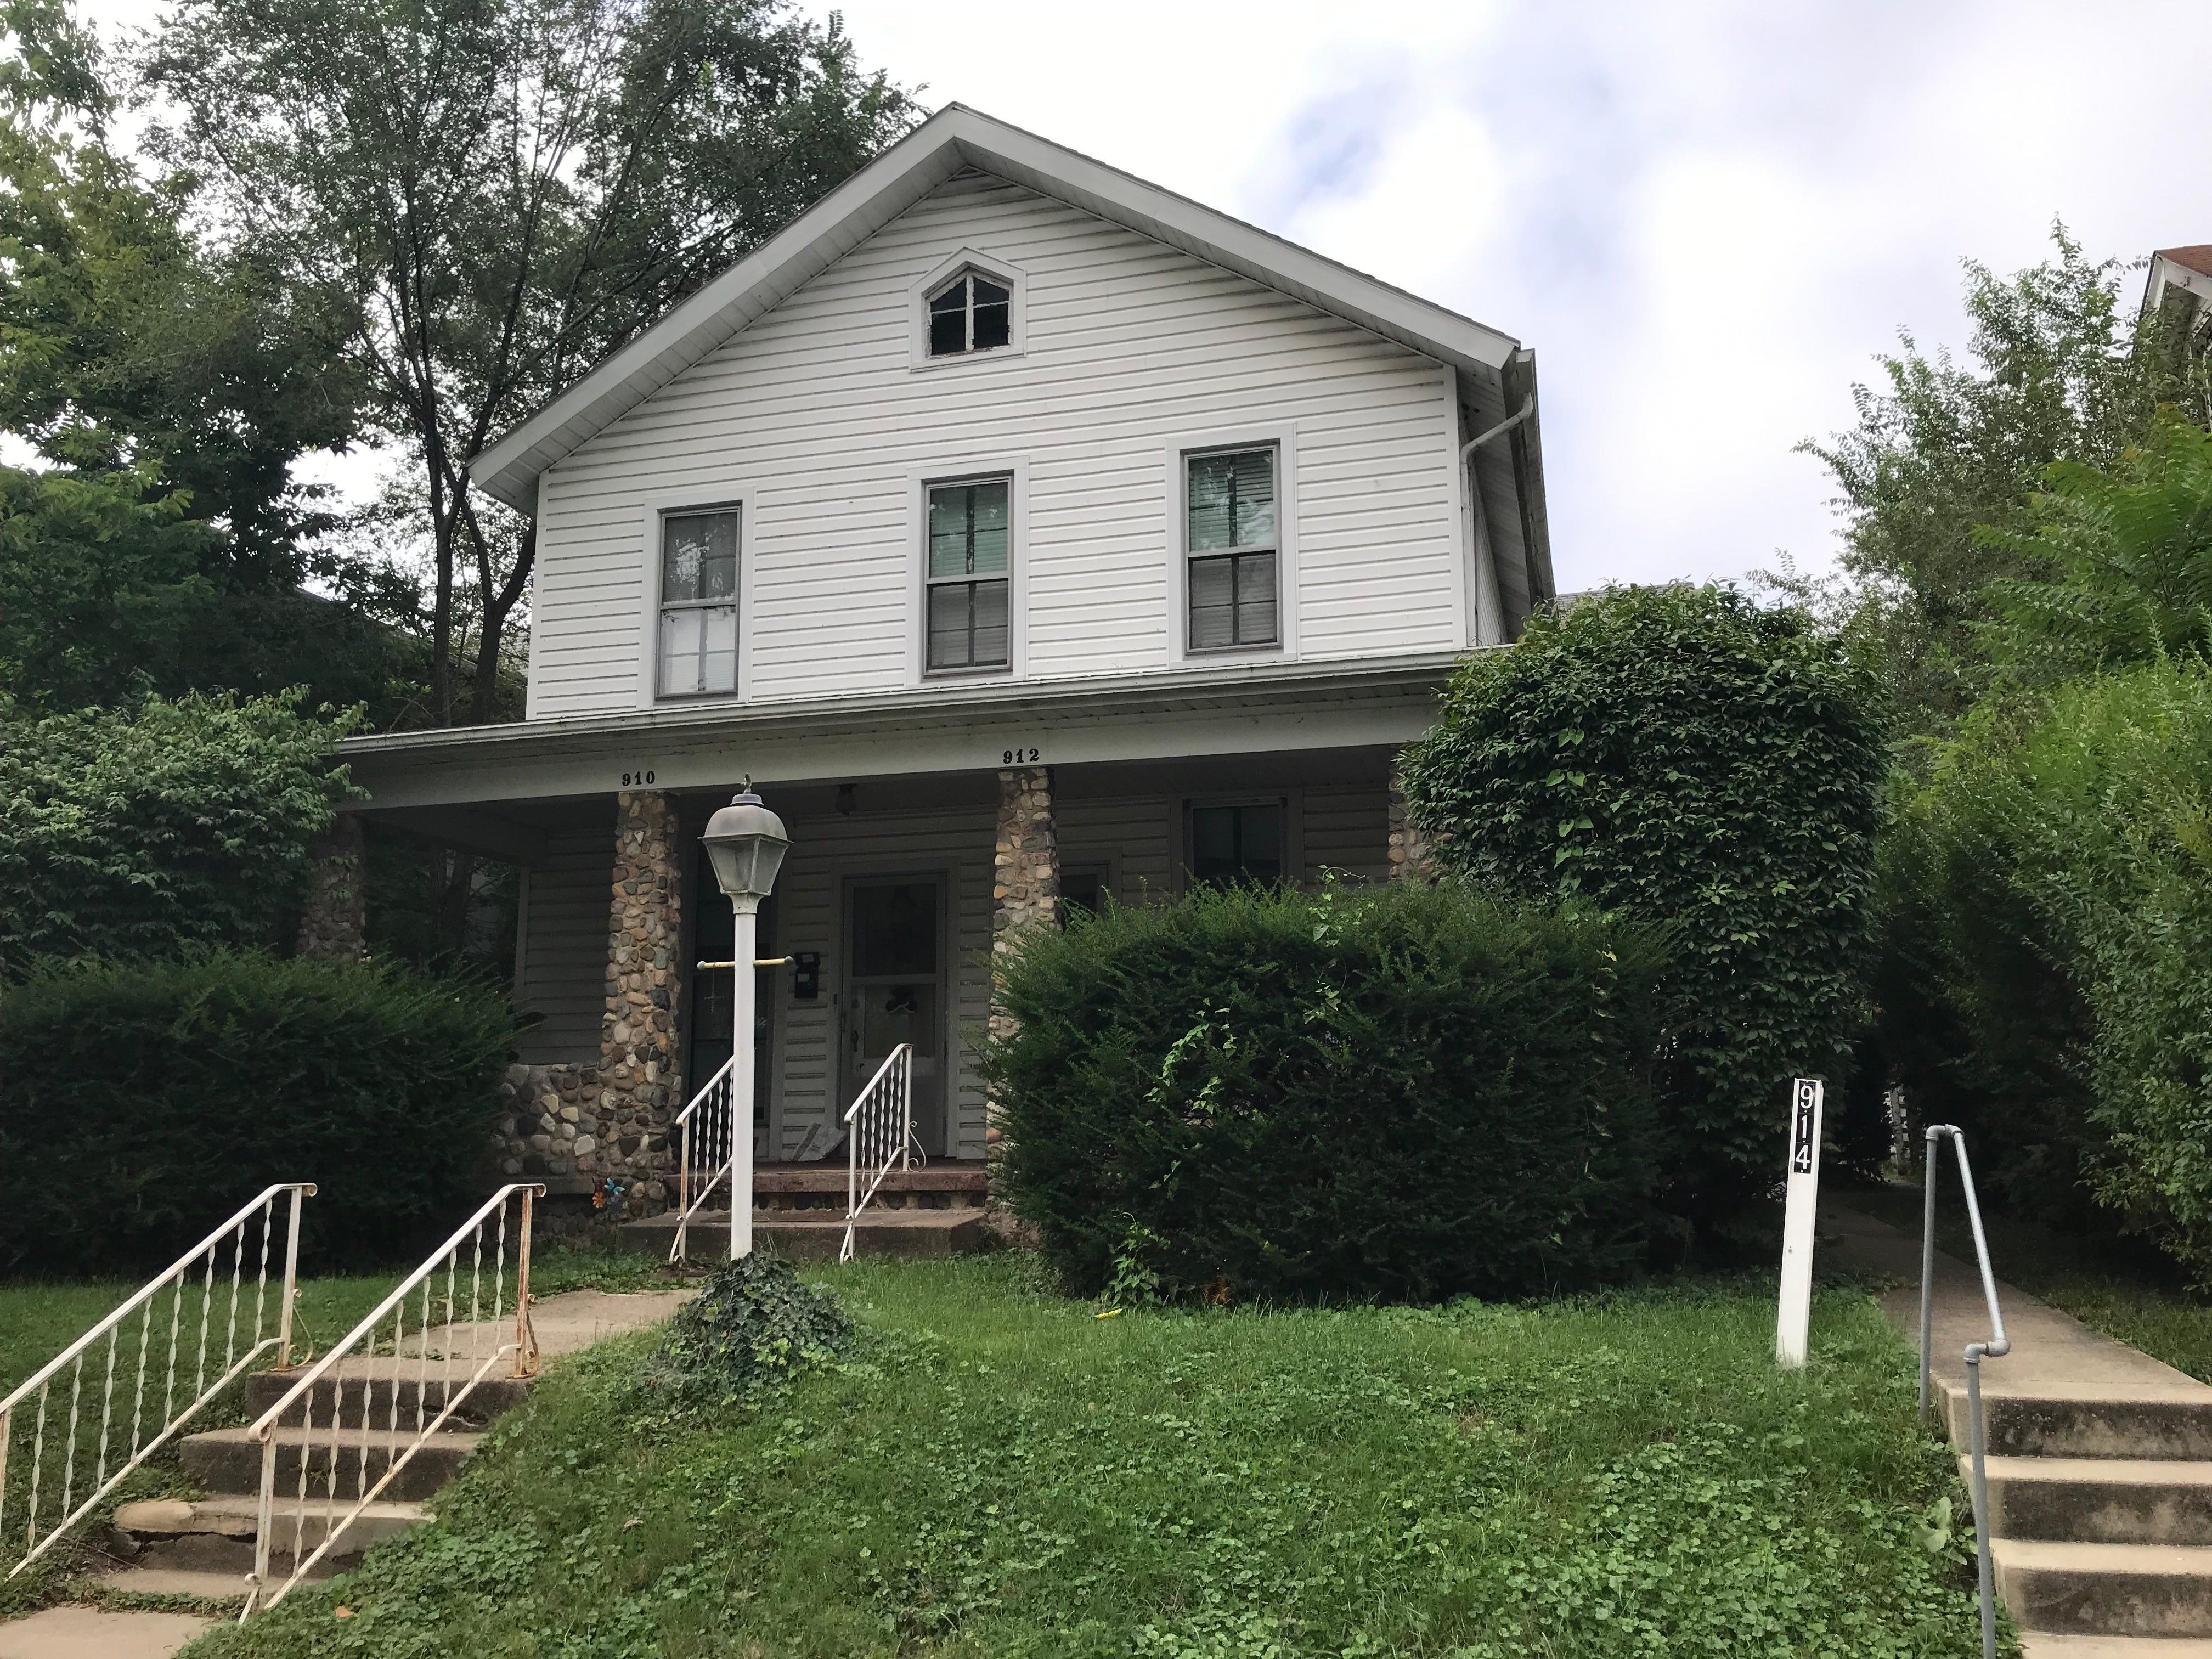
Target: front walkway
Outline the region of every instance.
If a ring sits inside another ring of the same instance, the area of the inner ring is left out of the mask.
[[[2012,1352],[1984,1362],[1982,1384],[1988,1431],[1992,1545],[2000,1594],[2022,1634],[2025,1659],[2212,1659],[2212,1388],[2000,1280],[1997,1292]],[[1954,1445],[1968,1446],[1965,1346],[1990,1334],[1978,1271],[1940,1251],[1936,1259],[1930,1375]],[[1920,1240],[1850,1207],[1848,1195],[1820,1204],[1820,1243],[1903,1283],[1881,1298],[1886,1316],[1916,1349],[1918,1342]]]

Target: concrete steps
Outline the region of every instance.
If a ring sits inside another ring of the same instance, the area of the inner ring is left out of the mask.
[[[988,1248],[994,1240],[981,1207],[876,1209],[871,1205],[855,1230],[855,1254],[872,1257],[941,1258]],[[793,1261],[836,1260],[842,1249],[846,1220],[841,1206],[839,1209],[754,1210],[754,1239]],[[726,1258],[729,1248],[728,1212],[703,1211],[690,1224],[688,1249],[692,1261],[711,1261]],[[666,1255],[676,1235],[676,1217],[667,1213],[626,1223],[617,1231],[623,1247]]]
[[[1997,1593],[2021,1635],[2027,1659],[2212,1659],[2212,1388],[2096,1332],[2014,1288],[1998,1287],[2013,1352],[1982,1364],[1991,1550]],[[1963,1347],[1988,1333],[1978,1276],[1962,1262],[1938,1255],[1930,1371],[1953,1445],[1971,1443]],[[1910,1340],[1917,1340],[1919,1241],[1847,1208],[1847,1200],[1822,1207],[1822,1224],[1852,1256],[1906,1283],[1884,1298],[1885,1313]],[[1971,1480],[1971,1458],[1960,1455],[1961,1479]]]

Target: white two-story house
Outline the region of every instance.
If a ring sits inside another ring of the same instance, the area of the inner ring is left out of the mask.
[[[1532,355],[1510,337],[1090,159],[957,106],[943,111],[487,452],[474,477],[538,526],[526,720],[509,726],[362,738],[345,745],[366,817],[524,866],[516,994],[529,1016],[507,1167],[564,1186],[612,1175],[659,1199],[669,1119],[731,1049],[729,976],[690,967],[728,956],[732,925],[696,840],[706,818],[747,776],[789,826],[793,846],[763,922],[763,951],[793,961],[759,974],[759,1155],[769,1164],[821,1155],[845,1103],[896,1042],[915,1044],[918,1138],[942,1158],[980,1158],[989,1131],[976,1049],[989,1016],[994,938],[1073,906],[1145,903],[1215,879],[1385,878],[1409,838],[1394,811],[1393,756],[1423,729],[1456,657],[1509,641],[1551,590]]]

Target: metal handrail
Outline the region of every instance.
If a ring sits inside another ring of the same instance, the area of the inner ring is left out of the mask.
[[[860,1213],[873,1199],[893,1167],[910,1168],[913,1153],[918,1150],[912,1127],[912,1043],[897,1044],[844,1114],[848,1164],[848,1215],[839,1261],[850,1261],[855,1254],[857,1222]],[[886,1092],[894,1096],[898,1132],[892,1136],[890,1110],[864,1114],[863,1109]],[[872,1173],[865,1193],[860,1190],[861,1143],[870,1128],[876,1131],[868,1157]]]
[[[669,1255],[670,1262],[688,1261],[688,1226],[727,1176],[732,1178],[732,1225],[735,1222],[733,1167],[737,1152],[734,1097],[734,1072],[738,1056],[733,1053],[678,1113],[675,1123],[679,1137],[678,1220]],[[692,1190],[695,1143],[703,1142],[711,1157],[718,1132],[727,1135],[723,1158],[695,1194]],[[696,1122],[693,1116],[702,1104],[711,1103],[710,1097],[729,1108],[724,1122],[718,1125],[710,1114]]]
[[[276,1348],[281,1364],[289,1364],[302,1200],[318,1191],[313,1182],[274,1183],[252,1199],[0,1401],[0,1535],[5,1535],[9,1455],[15,1407],[35,1393],[40,1397],[24,1525],[26,1553],[7,1574],[11,1578],[25,1570],[264,1352]],[[63,1446],[63,1481],[58,1517],[41,1539],[39,1530],[39,1498],[45,1458],[48,1397],[52,1380],[73,1365],[69,1424]],[[100,1404],[100,1425],[93,1487],[81,1503],[73,1504],[84,1358],[103,1334],[108,1338]],[[106,1465],[115,1414],[116,1364],[125,1321],[143,1308],[131,1421],[131,1455],[110,1475]],[[149,1438],[143,1438],[149,1368],[154,1347],[155,1301],[172,1283],[175,1285],[162,1382],[164,1425]],[[190,1270],[203,1261],[197,1356],[191,1359],[195,1397],[179,1411],[174,1407]],[[285,1193],[291,1194],[276,1334],[262,1335],[275,1202]],[[211,1322],[216,1300],[216,1262],[226,1238],[234,1245],[222,1370],[212,1383],[207,1381]],[[248,1224],[257,1210],[263,1218],[254,1291],[252,1340],[241,1354],[237,1348]]]
[[[334,1345],[251,1425],[247,1434],[263,1448],[255,1560],[242,1620],[262,1605],[274,1607],[316,1565],[502,1359],[513,1356],[514,1378],[534,1374],[538,1353],[530,1316],[529,1272],[534,1199],[546,1189],[538,1183],[511,1183],[500,1188],[347,1334]],[[404,1449],[386,1446],[386,1468],[372,1486],[368,1482],[377,1376],[365,1370],[361,1378],[355,1502],[342,1519],[337,1517],[347,1378],[332,1375],[339,1363],[359,1349],[362,1358],[374,1358],[390,1318],[392,1369],[388,1382],[387,1435],[400,1433],[402,1369],[408,1353],[409,1297],[421,1291],[414,1326],[414,1437]],[[297,1408],[302,1429],[290,1575],[262,1602],[270,1578],[279,1425]],[[480,1356],[484,1226],[496,1214],[499,1227],[493,1242],[490,1325],[504,1318],[507,1206],[520,1197],[515,1255],[514,1339]],[[324,1532],[319,1546],[302,1559],[311,1468],[316,1444],[315,1390],[326,1378],[331,1381]],[[425,1402],[431,1382],[432,1277],[441,1265],[446,1270],[441,1410],[430,1419]],[[457,1320],[461,1250],[471,1242],[466,1321]],[[457,1393],[453,1386],[458,1330],[466,1334],[471,1369]]]
[[[1955,1151],[1991,1329],[1989,1339],[1967,1344],[1964,1350],[1968,1386],[1972,1498],[1977,1531],[1979,1599],[1984,1659],[1996,1659],[1996,1637],[1992,1566],[1986,1470],[1986,1436],[1980,1384],[1980,1366],[1984,1358],[2002,1358],[2009,1350],[1963,1131],[1954,1125],[1931,1125],[1924,1131],[1927,1145],[1920,1310],[1919,1416],[1924,1428],[1931,1398],[1930,1353],[1932,1337],[1935,1217],[1941,1139],[1948,1136]]]

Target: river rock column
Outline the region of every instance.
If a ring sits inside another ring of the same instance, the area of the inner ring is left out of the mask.
[[[1388,875],[1389,879],[1434,879],[1436,874],[1431,842],[1413,818],[1411,805],[1402,789],[1400,779],[1394,770],[1390,781],[1388,800]]]
[[[356,813],[339,813],[328,829],[310,843],[307,887],[299,921],[295,952],[301,957],[331,960],[358,960],[365,954],[365,837],[362,821]]]
[[[994,1039],[1011,1036],[1018,1025],[999,1000],[994,975],[1003,954],[1012,951],[1022,929],[1060,924],[1060,884],[1049,767],[1035,767],[1000,770],[994,877],[993,961],[994,981],[988,1030]],[[994,1121],[987,1130],[987,1142],[997,1143],[1001,1134]],[[989,1110],[995,1120],[998,1107],[994,1099]]]
[[[633,1213],[657,1212],[671,1197],[672,1125],[681,1103],[682,1076],[677,1046],[682,889],[678,856],[678,813],[674,796],[657,792],[628,791],[618,793],[597,1113],[593,1135],[579,1137],[572,1148],[579,1170],[597,1170],[632,1183],[625,1202]]]

